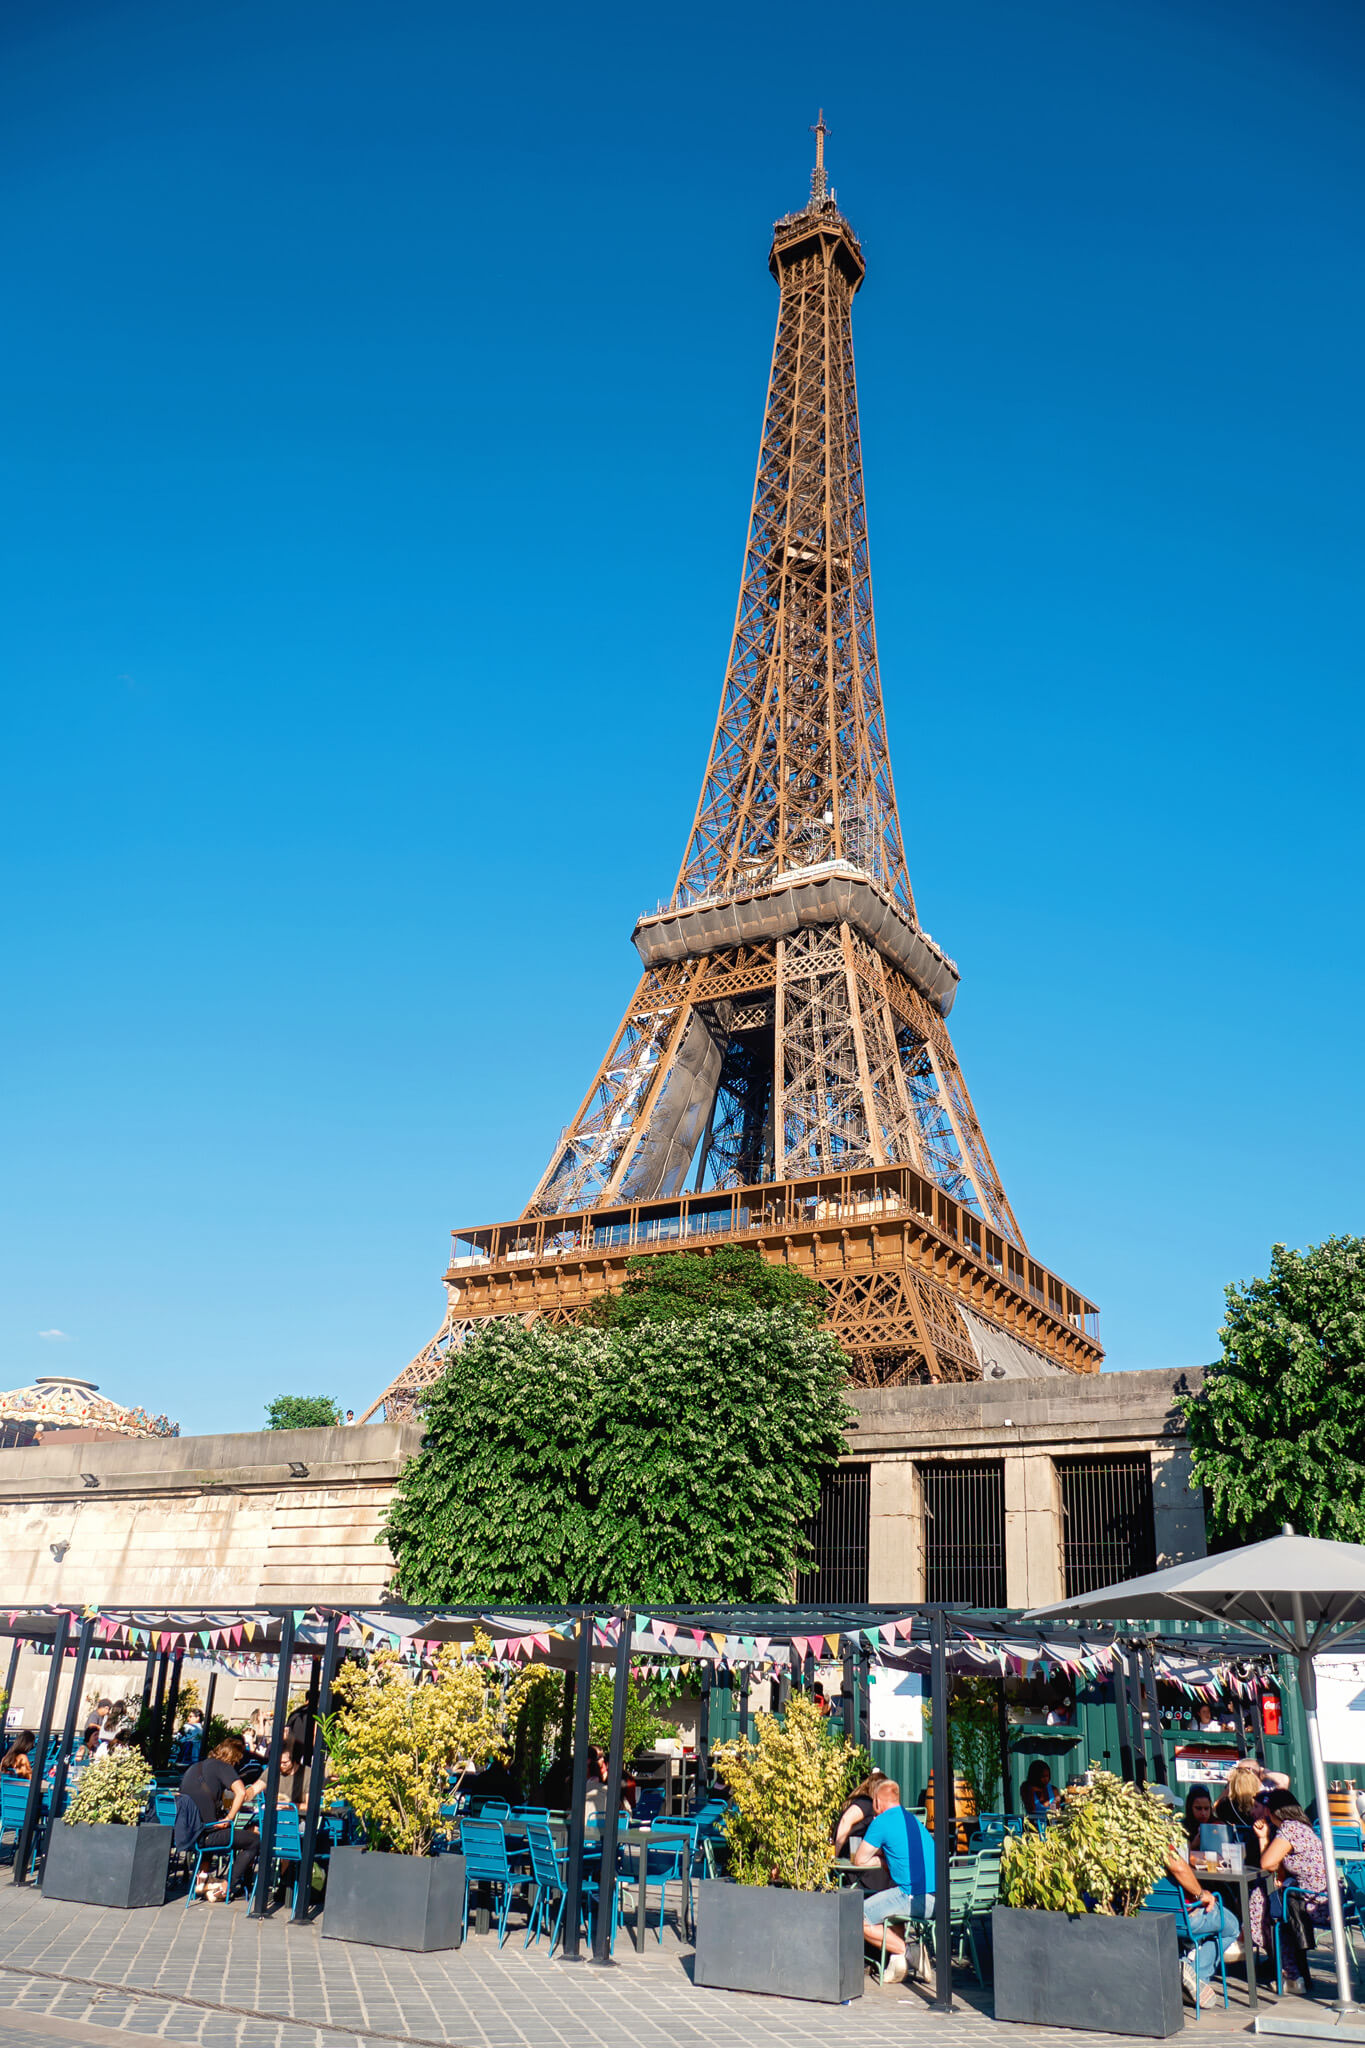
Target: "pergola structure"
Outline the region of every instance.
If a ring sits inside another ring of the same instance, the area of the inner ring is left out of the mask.
[[[264,1916],[268,1898],[283,1745],[294,1662],[310,1659],[309,1707],[318,1717],[328,1713],[339,1661],[385,1642],[419,1660],[424,1648],[489,1636],[495,1648],[564,1670],[573,1716],[573,1761],[566,1882],[570,1897],[580,1896],[583,1870],[591,1679],[595,1667],[611,1666],[615,1683],[602,1842],[603,1868],[615,1867],[622,1787],[627,1689],[632,1667],[641,1658],[696,1661],[701,1673],[702,1719],[698,1748],[702,1788],[707,1782],[707,1697],[718,1666],[741,1672],[741,1729],[748,1734],[748,1675],[753,1666],[785,1668],[793,1683],[814,1686],[817,1661],[842,1661],[841,1720],[849,1740],[869,1740],[869,1674],[873,1664],[924,1673],[932,1700],[944,1705],[932,1718],[936,1871],[936,2010],[952,2012],[949,1865],[955,1833],[947,1699],[951,1675],[1001,1669],[1007,1659],[1044,1657],[1114,1670],[1125,1776],[1145,1754],[1157,1674],[1212,1657],[1265,1662],[1265,1646],[1240,1628],[1119,1636],[1111,1626],[1043,1624],[994,1613],[942,1606],[654,1605],[526,1605],[334,1607],[315,1603],[206,1608],[28,1608],[0,1613],[0,1638],[11,1637],[10,1679],[22,1642],[50,1650],[52,1660],[36,1738],[36,1755],[46,1757],[65,1659],[75,1662],[52,1781],[52,1824],[61,1811],[86,1670],[93,1657],[143,1655],[149,1658],[145,1700],[169,1727],[185,1656],[212,1658],[238,1646],[278,1661],[252,1917]],[[301,1831],[302,1863],[292,1917],[307,1920],[325,1773],[313,1769]],[[13,1883],[23,1884],[41,1813],[44,1771],[34,1774],[15,1855]],[[592,1961],[609,1963],[610,1915],[600,1912],[594,1926]],[[562,1956],[575,1961],[581,1951],[578,1917],[567,1914]],[[1152,1760],[1163,1784],[1167,1773],[1159,1739]],[[211,1676],[205,1708],[209,1719],[216,1679]]]

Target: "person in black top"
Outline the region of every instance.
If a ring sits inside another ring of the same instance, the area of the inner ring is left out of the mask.
[[[208,1828],[200,1837],[198,1847],[224,1847],[233,1841],[232,1824],[246,1801],[248,1791],[238,1772],[247,1751],[241,1736],[228,1736],[203,1760],[190,1766],[180,1779],[179,1792],[193,1800]],[[239,1885],[247,1885],[257,1860],[260,1836],[255,1826],[237,1831],[230,1883],[226,1893],[229,1898]],[[207,1888],[206,1896],[223,1896],[213,1887]]]

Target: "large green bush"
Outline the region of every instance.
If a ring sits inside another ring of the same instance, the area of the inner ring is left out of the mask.
[[[383,1532],[396,1560],[395,1591],[414,1602],[622,1600],[673,1602],[789,1598],[792,1574],[803,1561],[803,1529],[818,1504],[820,1481],[843,1449],[845,1360],[806,1310],[710,1311],[693,1320],[651,1321],[623,1330],[492,1323],[455,1354],[426,1399],[424,1445],[404,1470]]]
[[[116,1746],[85,1768],[69,1800],[63,1819],[68,1824],[89,1823],[137,1825],[147,1801],[153,1781],[146,1757],[139,1750],[129,1746]]]

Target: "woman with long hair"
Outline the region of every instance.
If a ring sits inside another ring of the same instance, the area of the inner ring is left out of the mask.
[[[1261,1847],[1255,1826],[1255,1813],[1263,1791],[1262,1773],[1254,1766],[1240,1762],[1230,1771],[1223,1796],[1216,1802],[1213,1819],[1232,1829],[1236,1839],[1242,1843],[1247,1867],[1256,1867],[1260,1861]]]
[[[1260,1851],[1260,1867],[1266,1871],[1277,1871],[1306,1896],[1300,1901],[1311,1927],[1326,1927],[1331,1923],[1327,1895],[1327,1871],[1322,1843],[1291,1791],[1275,1789],[1256,1801],[1256,1818],[1253,1824]],[[1257,1947],[1269,1951],[1266,1896],[1259,1888],[1250,1894],[1251,1935]],[[1297,1983],[1299,1976],[1297,1961],[1298,1942],[1291,1939],[1283,1961],[1286,1978]],[[1284,1893],[1276,1893],[1270,1916],[1276,1919],[1284,1914]]]
[[[1048,1816],[1057,1801],[1056,1788],[1052,1785],[1050,1766],[1044,1758],[1036,1758],[1029,1766],[1021,1788],[1021,1801],[1025,1815],[1035,1818]]]
[[[1193,1850],[1200,1846],[1202,1825],[1214,1823],[1214,1805],[1209,1786],[1197,1783],[1190,1786],[1184,1805],[1184,1829],[1188,1846]]]
[[[850,1855],[849,1843],[861,1840],[874,1816],[874,1798],[877,1787],[885,1781],[885,1774],[876,1767],[849,1793],[832,1832],[833,1843],[837,1854]]]
[[[32,1731],[25,1730],[16,1737],[15,1741],[0,1759],[0,1773],[7,1773],[26,1779],[32,1776],[31,1754],[36,1738]]]

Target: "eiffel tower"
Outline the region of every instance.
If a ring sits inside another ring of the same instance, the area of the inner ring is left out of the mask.
[[[854,1383],[870,1386],[1099,1370],[1096,1309],[1030,1256],[978,1121],[947,1030],[959,969],[918,922],[897,811],[878,668],[851,328],[852,305],[866,268],[858,240],[826,181],[822,114],[808,204],[775,223],[769,266],[779,288],[777,323],[740,595],[716,729],[689,841],[668,906],[640,918],[632,935],[644,972],[610,1048],[519,1220],[456,1232],[443,1327],[367,1412],[402,1415],[443,1368],[447,1352],[489,1316],[564,1322],[623,1279],[629,1256],[742,1242],[819,1279]]]

